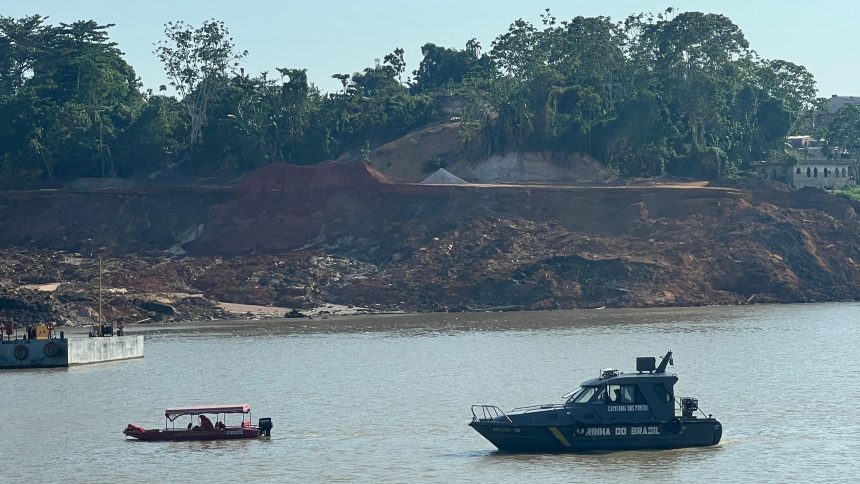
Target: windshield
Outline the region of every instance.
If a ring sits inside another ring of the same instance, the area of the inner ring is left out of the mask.
[[[572,395],[568,398],[567,403],[585,403],[589,401],[597,390],[597,387],[581,387],[581,388],[565,396]]]

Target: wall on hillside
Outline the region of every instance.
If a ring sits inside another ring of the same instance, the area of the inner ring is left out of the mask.
[[[451,121],[431,125],[374,148],[368,155],[370,164],[377,170],[395,181],[418,183],[442,166],[457,176],[473,183],[512,183],[527,182],[550,183],[601,183],[616,178],[616,173],[588,155],[580,154],[566,155],[548,152],[512,152],[502,155],[494,155],[475,161],[467,153],[467,149],[461,139],[461,125],[459,121]],[[358,160],[362,155],[356,152],[348,152],[339,157],[339,161]]]
[[[460,163],[448,170],[456,175],[476,183],[533,182],[604,182],[614,178],[614,172],[592,158],[584,155],[575,155],[562,159],[550,153],[540,152],[513,152],[503,155],[493,155],[482,161],[469,163]]]
[[[0,192],[0,218],[3,222],[4,230],[0,232],[0,247],[17,246],[82,251],[106,250],[110,253],[122,253],[151,250],[166,250],[186,238],[200,226],[208,223],[210,208],[234,197],[229,190],[208,190],[185,188],[130,191],[96,191],[90,192],[61,190],[20,192]]]

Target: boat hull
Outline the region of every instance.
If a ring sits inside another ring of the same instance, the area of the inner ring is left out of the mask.
[[[471,422],[471,426],[501,451],[514,452],[570,452],[659,449],[711,446],[719,443],[722,433],[722,425],[715,419],[692,419],[683,421],[679,419],[673,422],[659,423],[594,425],[519,425],[497,420],[479,420]]]
[[[170,429],[166,430],[148,429],[143,431],[125,430],[122,432],[127,436],[138,440],[147,441],[196,441],[219,440],[250,439],[254,439],[260,436],[259,430],[254,427],[249,428],[229,428],[222,430],[176,430]]]

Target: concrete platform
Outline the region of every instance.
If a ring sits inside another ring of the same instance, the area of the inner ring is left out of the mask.
[[[67,338],[35,339],[4,339],[0,344],[0,369],[46,368],[63,367],[144,357],[144,337],[140,335],[126,335],[124,336]]]

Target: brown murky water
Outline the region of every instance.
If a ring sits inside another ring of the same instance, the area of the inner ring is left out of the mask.
[[[860,383],[860,304],[821,304],[650,310],[398,315],[308,321],[218,322],[147,328],[145,359],[58,370],[0,372],[0,482],[231,482],[244,481],[283,482],[373,481],[396,482],[587,482],[598,481],[727,482],[848,481],[860,474]],[[519,405],[558,402],[561,395],[607,366],[632,371],[635,356],[660,356],[670,347],[675,353],[676,394],[697,396],[703,410],[718,417],[724,425],[723,442],[714,448],[576,455],[502,455],[467,425],[472,403],[494,403],[506,410]],[[162,409],[171,405],[251,402],[254,419],[269,416],[275,422],[271,442],[147,443],[126,441],[121,431],[128,422],[163,427]]]

